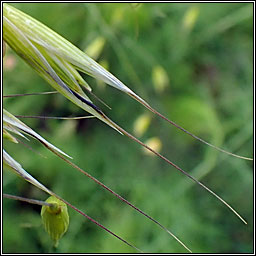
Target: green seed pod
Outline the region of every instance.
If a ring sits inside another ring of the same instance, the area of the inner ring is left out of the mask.
[[[45,201],[48,203],[53,205],[49,206],[42,206],[41,213],[42,220],[46,231],[47,231],[51,238],[54,242],[54,246],[57,247],[59,239],[62,237],[67,230],[69,225],[69,216],[66,204],[60,200],[53,196],[51,196]]]

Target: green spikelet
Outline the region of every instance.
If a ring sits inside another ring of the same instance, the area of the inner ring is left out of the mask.
[[[57,247],[60,239],[64,234],[67,230],[69,225],[69,216],[66,204],[60,200],[53,196],[51,196],[45,201],[48,203],[53,205],[49,206],[42,206],[41,213],[42,221],[45,229],[50,236],[51,238],[54,242],[54,247]]]

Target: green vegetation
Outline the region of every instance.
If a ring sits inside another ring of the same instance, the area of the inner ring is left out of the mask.
[[[191,4],[178,3],[154,4],[109,4],[69,3],[59,4],[28,3],[12,5],[44,23],[87,53],[159,111],[191,132],[218,146],[240,155],[252,157],[253,133],[253,55],[253,24],[252,19],[253,5],[249,3]],[[248,221],[246,226],[212,196],[176,170],[157,158],[147,154],[137,145],[96,119],[77,120],[21,119],[50,142],[74,158],[75,163],[167,227],[196,253],[251,253],[253,246],[253,189],[252,162],[228,156],[202,144],[168,124],[122,93],[89,77],[84,76],[95,94],[111,106],[112,110],[93,100],[113,120],[132,133],[136,133],[143,142],[154,137],[161,141],[163,154],[215,191],[236,209]],[[6,142],[4,146],[27,170],[43,184],[145,252],[171,253],[186,251],[178,243],[157,226],[48,151],[39,144],[31,140],[29,144],[37,152],[48,158],[44,158],[20,144]],[[3,252],[8,253],[50,253],[52,243],[44,229],[40,217],[41,207],[5,199],[3,205]],[[134,250],[88,221],[70,208],[70,227],[59,243],[58,253],[87,253],[134,252]],[[4,100],[4,107],[13,114],[19,115],[70,116],[81,116],[87,114],[62,96],[61,94],[9,98]],[[51,87],[8,48],[4,61],[4,95],[11,94],[50,91]],[[45,200],[48,196],[12,173],[4,172],[4,192],[30,198]],[[143,115],[149,115],[142,131],[135,130],[136,121]]]

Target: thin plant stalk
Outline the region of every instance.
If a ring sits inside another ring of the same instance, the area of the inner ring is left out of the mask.
[[[49,91],[51,92],[46,92],[32,93],[16,94],[7,95],[3,95],[3,98],[8,98],[17,97],[28,96],[39,95],[43,95],[56,94],[59,92],[57,91]]]
[[[34,204],[44,206],[42,205],[46,206],[50,206],[49,207],[53,206],[53,204],[48,203],[44,201],[33,199],[22,197],[14,195],[10,195],[10,194],[3,193],[3,198],[11,199],[25,202],[32,204]]]
[[[20,118],[29,118],[44,119],[51,119],[66,120],[77,120],[86,119],[95,118],[95,116],[88,116],[72,117],[60,117],[46,116],[42,116],[30,115],[32,116],[26,115],[15,115],[15,117]]]

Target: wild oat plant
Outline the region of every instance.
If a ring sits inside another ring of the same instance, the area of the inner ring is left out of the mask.
[[[167,118],[156,110],[146,101],[86,54],[67,40],[37,20],[8,4],[3,3],[3,38],[4,42],[3,47],[5,52],[5,43],[47,82],[56,90],[43,94],[59,93],[79,107],[89,113],[89,116],[78,117],[73,119],[78,119],[95,117],[109,126],[119,133],[126,136],[169,165],[172,171],[176,169],[188,178],[222,203],[246,225],[246,220],[227,202],[206,185],[158,152],[156,145],[160,143],[157,139],[152,139],[151,142],[145,143],[129,133],[106,115],[101,108],[93,102],[92,98],[99,99],[92,93],[92,89],[82,76],[82,72],[123,92],[141,104],[148,110],[202,143],[232,157],[239,158],[243,160],[253,160],[250,158],[236,155],[203,140]],[[66,200],[59,194],[51,190],[41,183],[26,170],[22,166],[15,158],[15,154],[10,155],[7,151],[3,149],[3,162],[5,168],[13,171],[23,179],[50,195],[49,199],[42,201],[29,198],[25,198],[14,195],[4,194],[4,198],[25,201],[29,203],[42,205],[41,216],[44,227],[53,241],[53,246],[57,248],[61,237],[68,231],[69,223],[68,206],[98,226],[130,247],[136,252],[143,252],[143,248],[136,245],[136,239],[130,241],[115,233],[92,217],[88,216],[86,212],[79,209],[73,203]],[[72,161],[73,155],[65,153],[45,139],[11,113],[3,109],[3,138],[14,143],[22,143],[30,137],[38,141],[49,150],[75,169],[85,175],[125,204],[141,214],[157,225],[174,239],[188,252],[193,252],[193,246],[188,246],[189,242],[177,237],[171,229],[167,228],[152,216],[138,208],[133,202],[126,199],[92,175],[93,171],[89,173],[81,168]],[[145,114],[137,120],[135,133],[139,135],[150,124],[149,115]],[[160,79],[165,76],[163,69],[157,67],[155,80],[160,73]],[[58,119],[69,119],[63,116]],[[83,252],[87,252],[86,245]]]

